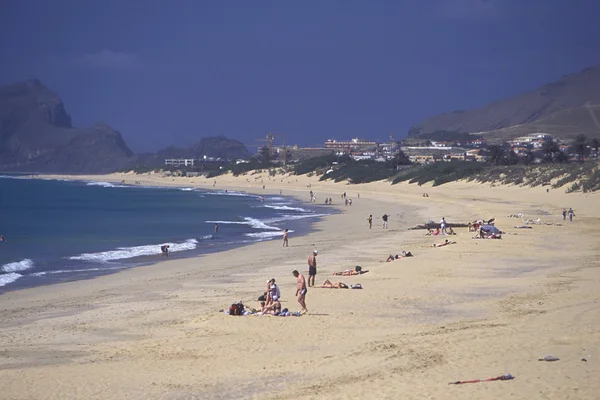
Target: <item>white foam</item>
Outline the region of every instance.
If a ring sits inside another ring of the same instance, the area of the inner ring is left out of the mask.
[[[308,218],[314,218],[327,216],[329,214],[295,214],[297,215],[291,214],[285,214],[275,218],[264,220],[265,223],[274,223],[288,221],[292,220],[296,220]]]
[[[268,205],[270,204],[266,204],[262,206],[268,208],[269,208],[277,210],[296,211],[308,213],[313,212],[299,207],[291,207],[286,205],[278,204]]]
[[[131,186],[121,185],[117,185],[112,183],[99,181],[88,181],[90,182],[86,182],[86,186],[98,186],[108,188],[124,188],[129,187]]]
[[[34,264],[31,259],[24,259],[24,260],[17,262],[9,263],[2,266],[1,270],[8,273],[12,272],[23,271],[31,268],[35,265]]]
[[[262,221],[254,218],[248,217],[244,217],[244,221],[205,221],[206,223],[219,224],[243,224],[248,225],[255,229],[272,230],[280,230],[280,228],[267,225]]]
[[[0,274],[0,287],[4,286],[15,281],[21,277],[22,277],[22,275],[17,273],[12,272],[10,273],[4,274]]]
[[[96,271],[102,271],[117,270],[124,269],[124,267],[118,266],[120,267],[116,267],[94,268],[81,269],[63,270],[56,270],[40,272],[31,274],[31,275],[39,277],[42,276],[49,274],[59,274],[66,273]]]
[[[182,187],[184,188],[179,188],[179,190],[184,191],[194,191],[197,189],[190,187]]]
[[[167,243],[129,247],[118,248],[114,250],[96,253],[86,253],[74,256],[68,258],[72,260],[78,260],[100,262],[106,262],[114,260],[126,259],[135,257],[161,254],[161,245],[165,244],[169,245],[169,252],[177,252],[181,251],[192,250],[196,248],[198,243],[197,239],[189,239],[182,243]]]
[[[214,195],[235,196],[250,197],[254,197],[258,198],[260,196],[254,195],[252,195],[245,192],[240,192],[230,191],[226,192],[222,191],[215,191],[217,192],[211,191],[206,191],[208,192],[204,192],[204,194],[209,195]]]
[[[269,231],[267,232],[247,233],[243,235],[245,236],[255,238],[263,239],[281,236],[283,235],[283,231],[279,231],[273,232],[274,231]],[[290,232],[294,232],[292,231],[287,231]]]

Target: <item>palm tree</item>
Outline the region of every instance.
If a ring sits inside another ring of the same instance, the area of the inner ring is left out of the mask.
[[[556,142],[552,139],[545,139],[543,144],[542,145],[542,152],[544,155],[544,160],[548,162],[553,162],[556,154],[560,152],[560,148]]]
[[[593,138],[590,143],[591,147],[594,148],[596,161],[598,161],[598,153],[600,146],[600,140],[597,138]]]
[[[489,162],[496,165],[505,165],[508,161],[505,149],[502,145],[497,145],[493,144],[488,146],[486,151]]]
[[[589,152],[586,135],[580,134],[578,135],[577,135],[572,143],[571,148],[573,152],[573,153],[577,154],[578,158],[579,161],[582,162],[584,158]]]

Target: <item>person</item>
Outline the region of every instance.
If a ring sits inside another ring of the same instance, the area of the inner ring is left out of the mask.
[[[385,262],[390,262],[395,260],[398,259],[406,257],[413,257],[412,253],[410,252],[402,251],[401,254],[391,255],[389,255]],[[382,259],[380,262],[384,262]]]
[[[454,241],[449,241],[447,238],[444,242],[437,244],[433,244],[432,247],[441,247],[452,244],[456,244],[456,242]]]
[[[215,223],[214,226],[214,232],[217,233],[218,233],[219,227],[217,223]]]
[[[308,312],[305,301],[305,299],[307,292],[305,277],[296,270],[293,271],[293,276],[297,278],[297,290],[296,292],[297,300],[301,307],[301,313],[304,314]]]
[[[282,195],[282,190],[280,190],[279,194]]]
[[[0,243],[5,243],[6,241],[6,240],[3,235],[0,235]]]
[[[565,221],[567,216],[567,210],[565,209],[562,210],[563,221]]]
[[[382,216],[383,224],[383,228],[386,229],[388,228],[388,216],[389,215],[385,214]]]
[[[264,301],[259,304],[261,304],[261,308],[260,315],[263,315],[272,314],[276,316],[280,314],[281,312],[281,303],[278,301],[274,301],[274,302],[270,304],[266,304],[266,302]]]
[[[352,206],[352,199],[349,199],[348,202],[349,206]]]
[[[288,229],[285,229],[283,236],[283,246],[288,247],[289,247],[288,242]]]
[[[168,257],[168,253],[169,249],[170,246],[165,244],[161,246],[161,250],[162,254],[164,257]]]
[[[317,272],[317,262],[316,258],[318,254],[318,250],[313,250],[312,254],[310,255],[308,259],[309,275],[308,282],[308,286],[314,286],[314,283]]]
[[[348,206],[349,201],[348,200],[346,197],[345,202],[345,206]]]
[[[568,212],[569,220],[572,222],[574,214],[574,210],[573,212],[572,208],[569,208]]]
[[[372,219],[373,221],[372,215],[369,215],[368,219],[369,229],[372,229]]]
[[[357,193],[357,198],[360,198],[360,193]]]
[[[441,232],[442,234],[446,234],[446,221],[444,217],[443,216],[440,222],[440,226]]]
[[[280,291],[278,286],[275,281],[275,277],[270,280],[270,285],[269,290],[270,296],[273,302],[279,301],[280,297]]]
[[[332,282],[327,279],[321,286],[321,288],[331,288],[340,289],[340,288],[344,289],[348,289],[350,287],[344,283],[337,281],[339,282]]]
[[[450,235],[455,235],[457,234],[453,231],[452,227],[449,227],[447,230],[447,234]]]
[[[432,229],[428,228],[427,230],[428,232],[424,235],[426,236],[430,236],[434,234],[434,231]]]
[[[334,272],[333,275],[336,276],[347,276],[360,275],[369,272],[369,270],[365,270],[359,269],[351,270],[350,269],[340,272]]]

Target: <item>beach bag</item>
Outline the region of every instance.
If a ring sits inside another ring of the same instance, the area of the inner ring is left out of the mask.
[[[264,292],[264,294],[258,297],[258,301],[266,301],[266,294],[268,293]]]
[[[243,315],[244,309],[244,305],[241,303],[235,303],[237,304],[232,304],[229,309],[229,315],[234,315],[239,316]]]

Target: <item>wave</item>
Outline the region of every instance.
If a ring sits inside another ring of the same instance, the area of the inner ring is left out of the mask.
[[[220,191],[205,191],[207,192],[203,192],[203,194],[210,195],[216,195],[233,196],[250,197],[254,197],[259,198],[260,196],[259,195],[255,195],[249,194],[245,192],[227,191],[228,192]]]
[[[55,270],[39,272],[31,274],[31,275],[39,277],[50,274],[59,274],[66,273],[99,271],[120,270],[125,269],[125,267],[120,266],[118,267],[92,268],[82,269],[60,270]]]
[[[314,218],[323,217],[328,215],[330,214],[285,214],[278,217],[264,220],[265,223],[274,223],[294,220],[298,220],[308,218]]]
[[[196,248],[199,240],[195,239],[189,239],[182,243],[168,243],[118,248],[114,250],[96,253],[84,253],[77,256],[68,257],[69,259],[74,260],[101,262],[105,262],[143,256],[157,255],[161,253],[161,245],[166,244],[170,246],[169,249],[170,252],[177,252],[181,251],[192,250]],[[209,235],[212,239],[212,235]]]
[[[283,231],[282,230],[274,232],[272,231],[265,232],[249,233],[244,234],[244,236],[255,238],[264,239],[275,237],[278,237],[283,235]],[[293,232],[291,230],[287,232]]]
[[[254,218],[248,217],[244,217],[244,221],[205,221],[206,223],[219,224],[237,224],[248,225],[254,229],[271,230],[280,230],[280,228],[272,226],[266,224],[262,221]]]
[[[184,191],[195,191],[196,189],[197,188],[187,187],[182,187],[184,188],[179,188],[179,190]]]
[[[1,267],[1,270],[8,273],[12,272],[23,271],[31,268],[35,265],[34,264],[31,259],[25,259],[23,260],[18,262],[14,262],[6,264]]]
[[[22,277],[22,275],[17,273],[12,272],[10,273],[4,274],[0,274],[0,287],[4,286],[15,281],[21,277]]]
[[[109,182],[97,181],[86,181],[86,186],[98,186],[108,188],[123,188],[132,187],[128,185],[122,185],[114,184]]]
[[[268,208],[269,208],[277,210],[296,211],[308,213],[313,212],[299,207],[291,207],[286,205],[278,204],[268,205],[270,204],[266,204],[262,206]]]

